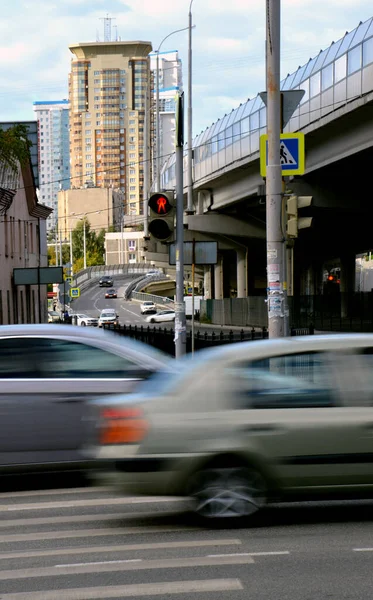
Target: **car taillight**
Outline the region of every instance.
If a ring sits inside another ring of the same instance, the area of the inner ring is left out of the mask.
[[[140,443],[144,438],[148,431],[148,424],[144,416],[142,409],[137,407],[131,407],[129,408],[104,408],[101,413],[101,421],[100,442],[102,445],[119,444],[131,444]]]

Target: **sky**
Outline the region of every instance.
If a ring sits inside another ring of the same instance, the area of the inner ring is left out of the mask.
[[[190,0],[14,0],[3,3],[0,24],[0,121],[29,120],[34,118],[33,101],[68,98],[67,80],[71,56],[68,47],[71,43],[95,41],[98,35],[103,41],[103,18],[108,14],[113,20],[113,36],[117,32],[122,40],[139,40],[150,41],[156,50],[164,37],[176,29],[187,27]],[[265,89],[265,0],[193,0],[192,10],[194,27],[193,34],[193,135],[197,134],[243,102]],[[282,0],[282,76],[292,72],[339,38],[373,15],[372,0]],[[162,50],[178,50],[183,63],[184,88],[187,92],[187,59],[188,31],[174,35],[162,45]]]

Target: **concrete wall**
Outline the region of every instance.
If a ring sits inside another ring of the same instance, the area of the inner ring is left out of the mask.
[[[110,226],[114,224],[116,209],[119,200],[115,199],[117,195],[111,188],[83,188],[81,189],[72,189],[58,192],[58,198],[59,232],[63,239],[68,239],[70,231],[75,228],[79,220],[85,215],[89,222],[92,230],[98,232],[102,229],[107,230]]]

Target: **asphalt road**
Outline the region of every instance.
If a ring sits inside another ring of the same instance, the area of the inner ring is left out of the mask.
[[[81,600],[118,598],[181,598],[205,600],[367,600],[372,597],[373,546],[372,541],[372,503],[343,503],[324,506],[308,504],[270,508],[265,511],[259,523],[251,528],[233,528],[205,529],[196,525],[184,508],[183,502],[160,498],[120,498],[106,488],[83,487],[27,491],[8,490],[0,495],[0,600]]]
[[[72,306],[73,312],[81,312],[93,316],[99,316],[102,309],[109,308],[115,308],[119,317],[119,321],[121,325],[153,326],[171,329],[175,327],[173,322],[168,322],[158,323],[151,325],[146,321],[147,315],[141,315],[140,308],[140,303],[134,300],[126,301],[123,296],[129,280],[115,278],[114,287],[118,294],[118,299],[105,299],[105,293],[108,288],[100,288],[98,285],[83,291],[79,299],[74,300]],[[195,328],[203,334],[206,330],[210,335],[213,331],[220,332],[221,328],[217,326],[216,328],[207,327],[199,325]],[[187,320],[187,327],[191,328],[191,322]]]

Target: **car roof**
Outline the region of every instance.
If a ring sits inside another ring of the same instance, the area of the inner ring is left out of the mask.
[[[145,356],[152,367],[156,369],[173,370],[176,363],[170,356],[148,345],[113,332],[100,330],[95,328],[78,328],[71,325],[66,325],[62,324],[56,328],[56,326],[51,324],[26,324],[24,325],[5,325],[0,327],[0,339],[10,337],[44,337],[56,339],[63,338],[71,341],[91,343],[100,346],[103,341],[110,346],[129,351],[136,361],[142,363]]]
[[[363,347],[373,345],[373,334],[345,333],[347,334],[332,334],[299,336],[262,340],[238,342],[208,349],[204,349],[197,352],[194,358],[190,355],[182,358],[181,361],[191,364],[198,360],[198,362],[217,361],[240,359],[241,355],[245,355],[245,359],[252,360],[259,359],[266,356],[297,353],[300,352],[329,351]]]

